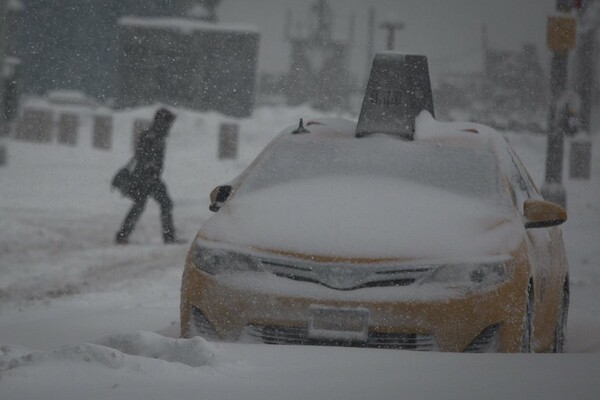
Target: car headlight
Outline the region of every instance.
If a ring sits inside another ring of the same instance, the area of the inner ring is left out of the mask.
[[[205,247],[197,245],[193,257],[193,261],[196,267],[212,275],[227,274],[242,272],[253,272],[260,271],[257,261],[250,256],[232,251],[223,249]]]
[[[443,283],[450,287],[474,287],[494,285],[502,282],[511,276],[512,271],[510,259],[508,261],[485,263],[476,263],[454,264],[442,265],[436,268],[434,272],[426,279],[426,283]]]

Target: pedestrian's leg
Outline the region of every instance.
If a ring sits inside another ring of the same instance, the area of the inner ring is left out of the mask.
[[[145,197],[135,201],[130,210],[125,218],[119,231],[116,236],[115,242],[118,244],[127,244],[129,235],[131,234],[145,207],[146,202],[147,198]]]
[[[156,186],[152,194],[155,199],[160,205],[161,219],[163,237],[164,243],[171,243],[175,241],[175,231],[172,214],[173,204],[168,194],[166,186],[161,180]]]

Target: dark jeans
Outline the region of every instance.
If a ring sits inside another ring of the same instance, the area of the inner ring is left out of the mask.
[[[162,228],[163,238],[165,242],[171,242],[175,240],[175,232],[172,215],[173,204],[167,193],[166,185],[162,181],[158,180],[147,192],[147,194],[136,199],[122,224],[121,228],[116,237],[116,242],[127,242],[128,238],[134,229],[136,224],[140,218],[146,204],[148,198],[152,197],[156,200],[160,207]]]

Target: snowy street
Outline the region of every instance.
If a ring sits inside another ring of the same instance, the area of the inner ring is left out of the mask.
[[[420,399],[430,398],[547,399],[597,399],[600,389],[600,245],[600,135],[593,136],[592,181],[568,180],[568,142],[566,147],[564,183],[567,190],[569,219],[562,228],[571,272],[571,299],[566,354],[512,355],[476,355],[408,352],[401,351],[210,343],[198,338],[179,341],[179,291],[185,254],[200,225],[209,217],[209,191],[239,174],[279,130],[304,118],[326,116],[308,108],[259,108],[251,118],[240,120],[239,158],[233,162],[217,160],[218,124],[233,121],[219,114],[180,110],[167,145],[164,179],[174,202],[174,217],[178,235],[188,243],[164,246],[160,234],[159,209],[151,199],[128,246],[114,246],[114,235],[132,203],[109,189],[112,175],[131,158],[131,127],[135,118],[150,118],[155,108],[149,107],[116,113],[113,149],[106,151],[91,149],[91,116],[84,116],[76,147],[7,140],[8,164],[0,169],[0,399],[10,399],[177,398],[236,399],[308,399],[325,398],[362,399],[370,397]],[[526,165],[539,188],[543,184],[546,146],[546,137],[529,133],[507,132],[506,137]]]

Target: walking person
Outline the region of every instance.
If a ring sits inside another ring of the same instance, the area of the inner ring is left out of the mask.
[[[158,202],[160,209],[163,239],[165,243],[177,243],[172,215],[173,204],[168,194],[166,186],[161,178],[164,163],[166,140],[170,129],[175,119],[175,115],[164,107],[156,111],[152,125],[149,129],[141,133],[136,144],[134,156],[130,164],[133,190],[130,195],[134,203],[124,220],[120,229],[116,234],[115,243],[122,245],[127,244],[129,238],[145,207],[148,198],[152,197]]]

